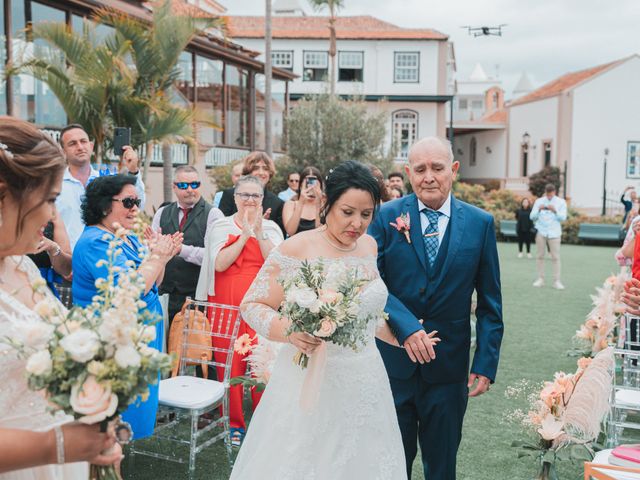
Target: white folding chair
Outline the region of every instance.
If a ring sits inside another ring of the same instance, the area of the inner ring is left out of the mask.
[[[640,375],[640,350],[634,350],[618,348],[614,350],[616,369],[620,368],[620,372],[615,372],[613,376],[613,385],[610,403],[610,411],[607,421],[607,438],[606,443],[607,447],[615,447],[621,443],[622,434],[625,429],[640,430],[640,387],[637,382]],[[625,341],[625,347],[629,345]]]
[[[130,453],[144,455],[179,463],[188,463],[189,479],[193,479],[195,473],[196,455],[219,440],[224,440],[230,466],[232,466],[232,452],[229,421],[229,392],[234,343],[237,337],[240,323],[240,315],[238,307],[188,299],[189,304],[186,311],[180,360],[180,368],[177,376],[160,381],[159,390],[159,406],[158,417],[168,418],[166,422],[156,427],[152,438],[157,439],[158,443],[169,442],[189,447],[188,459],[180,458],[178,450],[173,450],[171,455],[152,450],[142,448],[135,442]],[[193,335],[205,335],[211,338],[210,351],[219,353],[218,358],[223,357],[225,362],[216,361],[215,354],[210,361],[205,358],[189,358],[189,347],[203,348],[200,344],[191,344],[188,339]],[[206,365],[212,368],[219,367],[224,369],[223,378],[216,381],[187,374],[190,365]],[[211,323],[211,331],[194,328],[195,309],[203,311]],[[197,428],[201,415],[211,412],[219,407],[223,408],[220,416],[201,429]],[[178,424],[185,417],[190,419],[189,438],[176,432]],[[213,339],[219,339],[224,346],[213,346]]]

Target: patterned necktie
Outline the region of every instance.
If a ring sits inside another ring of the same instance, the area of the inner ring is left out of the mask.
[[[181,221],[180,219],[179,227],[179,231],[182,232],[188,218],[188,216],[191,210],[190,208],[185,208],[179,207],[183,214]]]
[[[425,229],[423,236],[427,258],[428,259],[429,267],[433,267],[438,252],[439,242],[438,220],[441,213],[427,208],[422,210],[422,211],[426,216],[430,224]]]

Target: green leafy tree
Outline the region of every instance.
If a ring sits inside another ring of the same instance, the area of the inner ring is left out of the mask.
[[[365,102],[357,98],[345,100],[326,94],[304,98],[295,107],[288,117],[288,150],[290,161],[290,166],[299,169],[307,165],[312,165],[325,172],[342,162],[348,160],[357,160],[374,164],[386,173],[390,169],[392,152],[384,153],[384,141],[386,136],[385,113],[369,114]]]
[[[47,84],[61,102],[70,122],[81,123],[95,140],[97,161],[101,162],[110,142],[113,126],[127,126],[132,128],[132,146],[146,145],[145,177],[149,165],[154,143],[163,143],[164,179],[164,200],[171,200],[172,164],[169,142],[180,140],[195,146],[194,126],[198,118],[195,109],[179,96],[175,84],[180,75],[178,58],[196,34],[208,28],[221,27],[224,23],[222,19],[193,17],[173,14],[171,0],[154,3],[153,19],[150,23],[125,15],[117,10],[106,8],[97,12],[93,20],[113,27],[113,32],[99,41],[87,22],[82,32],[74,32],[64,23],[42,23],[34,25],[29,33],[33,38],[42,39],[52,47],[53,54],[30,59],[15,68],[13,72],[28,73]]]
[[[559,192],[561,181],[561,176],[560,169],[556,167],[548,166],[529,177],[529,191],[538,198],[545,194],[545,187],[547,184],[551,184],[555,185],[557,191]]]
[[[330,91],[331,95],[335,95],[336,75],[336,55],[337,51],[336,42],[336,30],[335,25],[337,18],[337,11],[344,6],[344,0],[310,0],[311,5],[317,10],[328,8],[329,12],[329,17],[330,45],[329,49],[330,63]]]

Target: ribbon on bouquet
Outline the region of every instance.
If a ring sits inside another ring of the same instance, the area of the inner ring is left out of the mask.
[[[314,353],[310,355],[305,377],[302,387],[300,399],[300,404],[302,411],[310,411],[316,404],[318,400],[320,388],[325,374],[327,359],[327,349],[326,342],[323,341],[315,350]]]

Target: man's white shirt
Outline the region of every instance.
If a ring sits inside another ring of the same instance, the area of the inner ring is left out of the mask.
[[[56,201],[56,207],[61,219],[65,225],[69,238],[72,251],[84,229],[85,225],[82,219],[81,208],[81,204],[86,188],[79,180],[72,176],[67,166],[64,173],[61,192]],[[136,189],[138,197],[141,201],[140,210],[144,209],[145,199],[145,187],[139,172],[136,176]],[[87,185],[96,178],[99,177],[99,172],[91,167]]]

